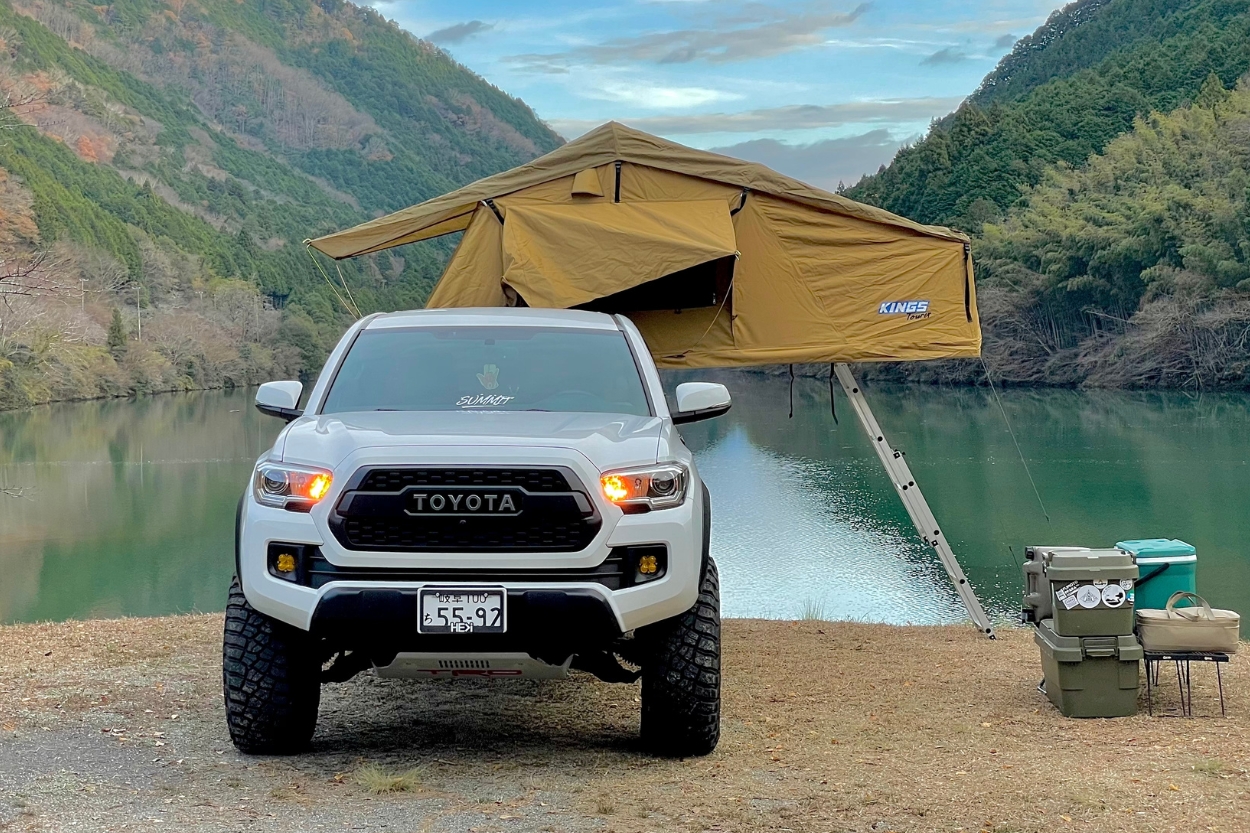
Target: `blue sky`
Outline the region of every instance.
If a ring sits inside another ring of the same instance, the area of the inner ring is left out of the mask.
[[[904,0],[580,0],[451,2],[447,0],[373,0],[374,8],[416,35],[433,40],[456,59],[507,92],[522,98],[560,134],[570,139],[611,118],[696,147],[711,148],[759,161],[825,188],[851,182],[889,160],[902,143],[923,134],[932,119],[953,110],[1020,37],[1035,30],[1056,6],[1058,0],[979,0],[911,2]]]

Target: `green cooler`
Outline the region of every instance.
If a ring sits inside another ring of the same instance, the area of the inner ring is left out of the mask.
[[[1040,647],[1044,676],[1045,694],[1064,716],[1078,718],[1104,718],[1130,716],[1136,713],[1139,679],[1139,662],[1143,656],[1143,649],[1133,635],[1069,637],[1056,635],[1052,620],[1042,620],[1035,629],[1035,642]]]
[[[1183,541],[1172,539],[1146,539],[1118,542],[1116,547],[1134,556],[1140,572],[1137,582],[1134,604],[1137,609],[1164,609],[1172,594],[1179,591],[1196,592],[1196,549]]]
[[[1064,637],[1113,637],[1132,634],[1134,626],[1134,583],[1140,572],[1129,553],[1116,549],[1091,550],[1071,548],[1037,548],[1028,548],[1030,559],[1024,569],[1031,592],[1026,590],[1026,607],[1040,597],[1032,621],[1052,620],[1054,633]]]

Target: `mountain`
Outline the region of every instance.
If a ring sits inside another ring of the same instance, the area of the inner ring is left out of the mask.
[[[79,0],[0,0],[0,104],[0,192],[0,290],[16,309],[0,320],[0,407],[48,399],[253,382],[270,374],[314,372],[352,311],[419,306],[436,279],[448,249],[434,245],[344,264],[341,277],[330,264],[314,265],[301,241],[416,202],[543,154],[562,142],[530,109],[372,10],[336,0],[124,0],[100,6]],[[114,309],[122,313],[122,336],[108,340]]]
[[[956,112],[934,123],[927,137],[898,153],[892,164],[847,190],[846,194],[926,222],[954,225],[973,234],[988,371],[1007,383],[1129,387],[1250,388],[1250,88],[1242,77],[1250,70],[1250,2],[1246,0],[1085,0],[1060,8],[1039,31],[1021,41]],[[878,370],[880,376],[983,384],[987,372],[979,363]]]
[[[1082,0],[1059,9],[1035,34],[1022,39],[958,111],[937,122],[924,139],[900,151],[889,167],[846,190],[846,195],[921,221],[976,231],[984,222],[1000,217],[1055,164],[1082,165],[1091,154],[1102,152],[1109,141],[1131,129],[1135,119],[1155,111],[1167,112],[1193,99],[1211,73],[1231,87],[1250,67],[1250,0]]]

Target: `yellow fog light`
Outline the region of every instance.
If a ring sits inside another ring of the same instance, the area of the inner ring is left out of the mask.
[[[293,554],[284,552],[278,555],[276,561],[275,566],[278,571],[282,573],[290,573],[295,571],[296,567],[296,560]]]
[[[639,573],[643,575],[655,575],[658,571],[658,560],[656,556],[652,555],[644,555],[639,559],[638,566]]]

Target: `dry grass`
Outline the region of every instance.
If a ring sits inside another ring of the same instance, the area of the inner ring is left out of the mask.
[[[34,759],[35,777],[21,791],[47,826],[123,827],[130,812],[108,788],[66,795],[41,792],[76,754],[74,730],[89,728],[97,757],[114,748],[148,761],[176,745],[181,763],[166,785],[187,802],[183,830],[246,827],[247,795],[268,796],[282,807],[275,830],[341,827],[362,812],[480,813],[485,831],[536,820],[561,831],[599,829],[605,818],[616,833],[662,831],[970,831],[1167,833],[1180,830],[1250,831],[1250,664],[1238,656],[1224,672],[1229,717],[1220,719],[1212,669],[1194,667],[1196,719],[1171,716],[1079,721],[1063,719],[1035,688],[1041,669],[1029,632],[1008,629],[994,643],[966,628],[909,628],[851,623],[726,621],[724,718],[721,745],[712,757],[680,761],[653,759],[636,749],[639,687],[602,684],[582,674],[565,683],[415,684],[362,677],[346,685],[326,687],[314,752],[288,760],[263,762],[235,755],[225,740],[220,705],[219,616],[0,627],[0,784],[6,776],[7,739],[58,747],[63,756]],[[1165,678],[1155,711],[1175,715],[1176,687]],[[225,807],[214,826],[199,826],[204,803]],[[169,794],[153,792],[154,807]]]
[[[421,783],[421,771],[415,768],[400,772],[389,772],[377,764],[370,764],[361,767],[351,776],[354,782],[369,793],[376,795],[411,792],[417,790]]]

